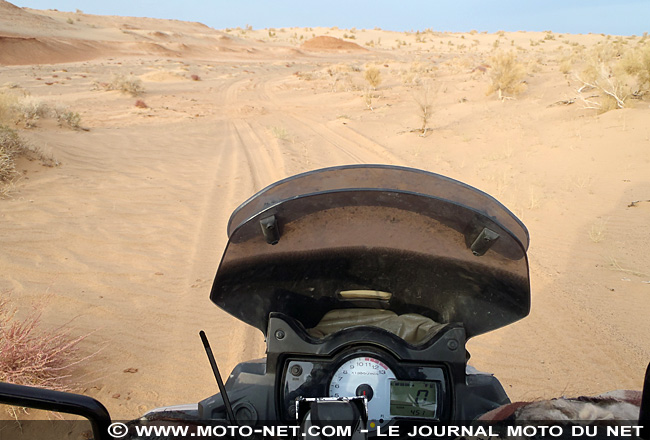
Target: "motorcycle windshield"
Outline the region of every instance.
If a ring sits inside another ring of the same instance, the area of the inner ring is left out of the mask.
[[[266,333],[269,313],[280,312],[295,318],[307,328],[314,328],[327,312],[338,309],[364,308],[390,310],[398,314],[417,313],[440,323],[464,323],[468,338],[507,325],[526,316],[530,308],[530,287],[526,252],[529,242],[527,229],[513,214],[491,196],[460,182],[435,174],[407,168],[375,165],[362,165],[323,169],[285,179],[264,189],[243,204],[233,213],[228,226],[229,241],[212,287],[211,300],[230,314]]]

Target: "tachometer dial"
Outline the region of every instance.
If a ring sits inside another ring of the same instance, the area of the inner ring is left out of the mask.
[[[329,397],[346,397],[365,396],[368,402],[369,428],[382,425],[390,421],[390,381],[396,379],[395,375],[390,368],[375,358],[363,356],[348,360],[341,365],[332,376],[329,388]]]

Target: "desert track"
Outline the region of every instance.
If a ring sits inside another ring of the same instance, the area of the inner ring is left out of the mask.
[[[479,35],[481,52],[461,57],[455,53],[436,53],[452,36],[438,36],[428,53],[407,47],[354,53],[305,53],[293,47],[261,44],[262,31],[248,41],[211,36],[221,50],[186,57],[155,54],[132,56],[108,53],[94,61],[2,67],[2,82],[51,104],[64,103],[80,113],[87,131],[71,131],[45,119],[20,134],[62,163],[53,169],[25,160],[18,165],[22,175],[12,199],[0,200],[0,291],[11,294],[23,315],[33,302],[46,304],[42,321],[49,327],[71,323],[75,335],[89,334],[80,349],[92,358],[75,372],[83,392],[103,400],[115,418],[135,417],[156,406],[199,401],[217,390],[197,334],[201,328],[207,332],[224,376],[240,361],[264,356],[262,333],[236,321],[208,300],[211,283],[227,241],[226,225],[231,212],[243,201],[272,182],[294,174],[328,166],[359,163],[379,163],[418,167],[464,181],[498,197],[525,222],[531,233],[530,261],[533,296],[532,316],[519,323],[469,342],[474,366],[497,374],[514,400],[597,393],[618,388],[640,388],[644,367],[650,359],[649,243],[650,202],[628,207],[631,200],[649,200],[647,104],[598,116],[572,107],[548,106],[571,92],[552,51],[542,52],[545,64],[527,78],[531,89],[517,100],[501,102],[485,95],[488,77],[470,70],[487,57],[494,35]],[[440,83],[430,132],[424,137],[410,131],[420,126],[414,99],[422,89],[402,83],[402,71],[427,64],[435,67],[430,80]],[[96,84],[123,70],[143,79],[147,109],[135,108],[135,98],[112,91],[96,90]],[[368,62],[380,67],[386,81],[376,90],[373,112],[363,104],[364,82],[361,71]],[[340,69],[350,83],[334,82],[329,69]],[[523,41],[544,36],[512,34]],[[201,81],[189,80],[191,72],[200,75]],[[586,45],[598,37],[581,36]],[[128,38],[115,27],[112,35]],[[184,26],[175,38],[184,41]],[[386,32],[384,41],[397,36]]]

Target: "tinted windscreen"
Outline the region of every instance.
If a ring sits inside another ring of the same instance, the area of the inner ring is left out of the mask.
[[[528,233],[524,225],[498,201],[485,193],[461,182],[436,174],[411,168],[382,165],[350,165],[316,170],[279,181],[264,189],[237,208],[230,218],[228,226],[228,237],[240,225],[264,209],[285,200],[308,194],[359,188],[373,188],[417,193],[449,200],[481,212],[499,222],[513,234],[522,243],[524,250],[528,248],[529,240]]]
[[[407,191],[365,188],[350,188],[292,197],[255,213],[230,233],[230,240],[214,282],[211,299],[228,312],[265,332],[269,312],[282,312],[300,320],[307,328],[315,326],[325,313],[333,309],[357,307],[390,309],[398,313],[418,313],[439,322],[463,322],[470,337],[508,324],[527,315],[529,308],[528,267],[524,244],[503,225],[479,211],[451,200]],[[344,299],[339,292],[348,290],[375,290],[391,293],[390,299]],[[486,228],[496,237],[482,256],[474,255],[471,247]],[[267,243],[261,224],[268,224],[271,218],[280,240],[274,245]],[[250,209],[244,206],[238,212]]]

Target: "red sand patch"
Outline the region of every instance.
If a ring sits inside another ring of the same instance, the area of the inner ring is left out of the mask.
[[[0,36],[0,65],[41,64],[68,62],[87,60],[92,59],[105,54],[98,50],[102,44],[73,40],[46,38],[16,37]]]
[[[304,43],[303,43],[301,47],[306,50],[317,51],[366,51],[368,50],[355,43],[342,40],[338,38],[327,36],[319,36],[308,40]]]

